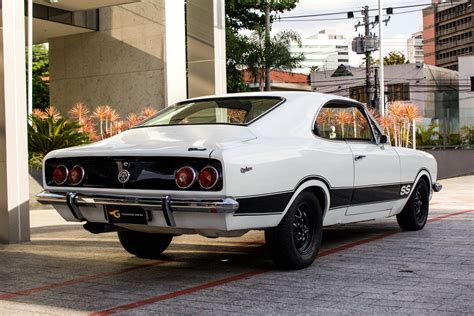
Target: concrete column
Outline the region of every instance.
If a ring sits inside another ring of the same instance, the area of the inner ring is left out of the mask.
[[[225,49],[225,11],[224,0],[187,0],[187,7],[186,12],[187,22],[187,50],[188,72],[188,93],[189,97],[193,97],[205,95],[226,93],[226,72]]]
[[[165,100],[166,106],[185,100],[187,98],[186,57],[185,3],[185,0],[165,0],[165,7],[164,40],[164,58],[165,80]]]
[[[30,240],[29,217],[28,169],[27,130],[27,116],[25,62],[25,33],[24,0],[2,0],[2,26],[0,34],[0,160],[0,243],[16,243]]]

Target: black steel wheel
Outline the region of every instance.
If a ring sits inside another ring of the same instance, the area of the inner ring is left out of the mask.
[[[172,241],[173,235],[168,234],[150,233],[141,232],[128,230],[118,231],[119,240],[124,249],[131,254],[141,258],[156,259],[160,256],[162,252],[166,250]]]
[[[309,191],[303,191],[293,202],[283,219],[277,227],[267,229],[265,233],[266,242],[272,258],[277,266],[284,269],[301,269],[310,265],[315,260],[321,244],[322,236],[322,212],[319,201],[313,193]]]
[[[314,232],[312,231],[314,227],[314,215],[313,215],[310,207],[307,203],[303,202],[296,210],[294,215],[293,224],[292,231],[293,229],[293,237],[296,249],[301,254],[307,254],[311,249],[312,242],[314,238]]]
[[[421,230],[425,225],[427,221],[429,210],[429,195],[430,193],[428,185],[424,179],[420,179],[415,187],[402,212],[397,215],[397,221],[400,227],[404,230],[408,231]]]

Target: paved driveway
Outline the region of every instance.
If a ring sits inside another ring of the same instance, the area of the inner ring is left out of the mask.
[[[154,261],[135,258],[123,251],[114,234],[93,235],[83,231],[80,225],[64,225],[42,226],[45,217],[51,225],[55,220],[53,212],[41,211],[32,213],[33,231],[31,243],[16,245],[0,245],[0,314],[48,313],[53,314],[121,313],[128,314],[174,313],[183,314],[221,314],[226,313],[291,314],[296,313],[319,314],[385,314],[389,313],[436,314],[474,314],[474,176],[443,180],[444,190],[432,199],[430,219],[424,230],[417,232],[401,232],[395,219],[380,220],[325,229],[323,247],[317,260],[311,267],[298,271],[279,271],[274,269],[265,252],[263,232],[251,232],[240,238],[207,239],[199,236],[178,236],[160,260]]]

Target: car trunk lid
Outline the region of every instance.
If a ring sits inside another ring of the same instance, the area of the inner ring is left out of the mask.
[[[115,136],[96,143],[65,149],[51,154],[50,157],[93,156],[176,156],[209,157],[210,153],[217,149],[222,149],[233,144],[250,140],[257,138],[246,126],[218,124],[214,125],[188,125],[145,127],[131,129]]]

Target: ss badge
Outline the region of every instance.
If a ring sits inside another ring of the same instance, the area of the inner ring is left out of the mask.
[[[402,196],[409,194],[411,189],[411,185],[405,185],[401,187],[400,194]]]

